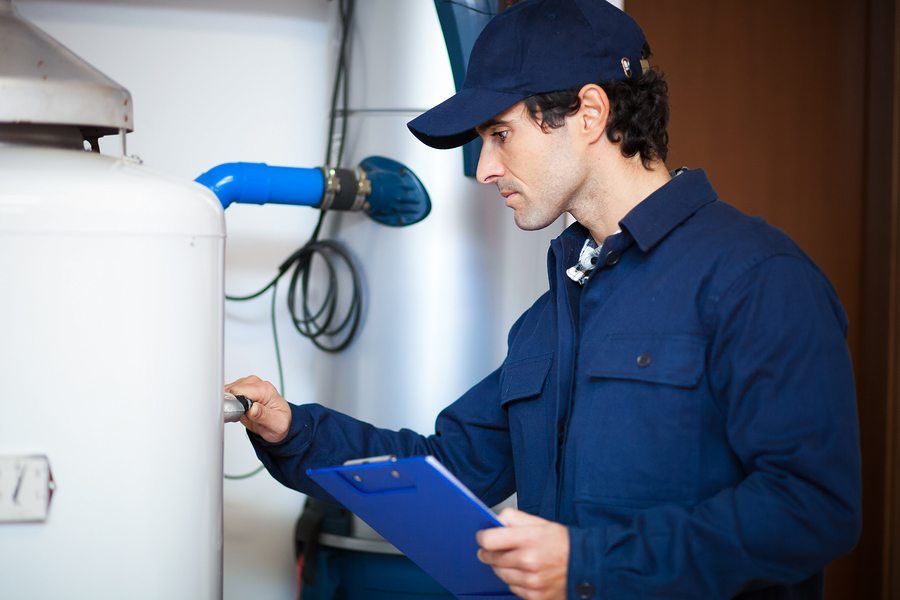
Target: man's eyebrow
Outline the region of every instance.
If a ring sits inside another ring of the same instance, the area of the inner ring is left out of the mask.
[[[479,132],[483,131],[495,126],[502,125],[508,125],[512,121],[494,118],[476,127],[476,131]]]

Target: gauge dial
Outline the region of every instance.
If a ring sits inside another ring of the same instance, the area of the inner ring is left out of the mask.
[[[0,522],[25,522],[44,521],[47,517],[54,485],[48,459],[43,455],[0,456]]]

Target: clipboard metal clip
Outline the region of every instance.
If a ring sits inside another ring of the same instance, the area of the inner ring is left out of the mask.
[[[372,463],[389,462],[397,462],[397,455],[382,455],[378,456],[348,460],[343,463],[344,466],[352,466]]]

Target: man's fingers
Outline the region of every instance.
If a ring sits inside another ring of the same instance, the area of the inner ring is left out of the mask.
[[[523,588],[513,585],[509,586],[511,592],[517,597],[521,598],[525,598],[528,592],[528,591]]]
[[[491,551],[480,549],[477,555],[480,561],[493,567],[507,568],[511,568],[526,572],[533,572],[538,570],[539,566],[534,555],[526,550],[495,551]]]
[[[540,525],[547,524],[549,521],[514,508],[509,507],[502,510],[498,516],[498,520],[505,525],[509,526],[526,525]]]
[[[276,438],[283,437],[281,428],[275,429],[278,427],[277,416],[272,411],[260,406],[257,411],[253,411],[258,405],[254,404],[250,411],[240,418],[240,422],[250,431],[268,441],[276,441]]]
[[[554,600],[564,597],[568,556],[568,531],[564,526],[512,509],[501,512],[501,520],[508,526],[479,531],[477,535],[479,560],[491,566],[496,575],[510,586],[512,592],[527,600]]]
[[[510,550],[521,546],[531,540],[534,534],[533,528],[519,527],[498,527],[479,531],[476,535],[476,539],[479,546],[485,550],[492,551],[497,551]]]
[[[245,396],[254,402],[248,411],[242,416],[241,421],[247,429],[271,443],[277,443],[284,440],[289,430],[292,417],[289,405],[272,384],[255,376],[248,376],[227,385],[225,389],[232,394]]]
[[[225,387],[226,391],[236,395],[242,395],[252,400],[254,404],[258,403],[265,406],[273,403],[277,404],[281,402],[280,396],[274,386],[270,383],[253,376],[253,380],[247,381],[243,380],[239,380]]]
[[[521,553],[517,550],[502,550],[498,551],[484,550],[478,550],[478,559],[485,564],[494,567],[501,567],[507,569],[523,569],[521,558]]]
[[[541,584],[541,580],[539,576],[533,573],[524,572],[517,569],[498,567],[492,569],[499,578],[509,585],[513,585],[532,590],[538,589]]]
[[[230,383],[225,385],[225,390],[230,392],[232,390],[228,389],[236,385],[251,383],[257,383],[262,381],[258,376],[254,375],[250,375],[238,379]]]

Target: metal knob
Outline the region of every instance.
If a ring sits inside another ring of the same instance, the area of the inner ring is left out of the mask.
[[[253,403],[252,401],[244,396],[231,394],[226,392],[224,395],[224,422],[226,423],[239,421],[242,416],[249,410]]]

